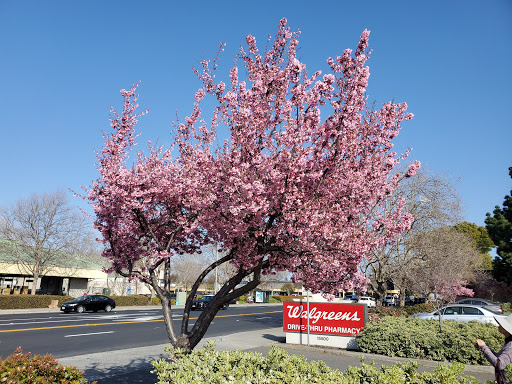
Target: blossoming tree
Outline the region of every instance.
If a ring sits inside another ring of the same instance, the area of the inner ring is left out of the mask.
[[[170,343],[189,351],[198,344],[221,305],[257,287],[262,275],[287,270],[313,292],[333,293],[341,289],[364,287],[366,280],[358,271],[359,263],[377,248],[392,241],[411,225],[412,216],[402,211],[404,200],[389,211],[384,203],[403,178],[413,176],[420,163],[414,162],[404,174],[394,171],[396,164],[408,155],[392,152],[392,140],[399,133],[401,121],[410,119],[406,104],[385,103],[379,111],[367,107],[365,91],[368,83],[369,31],[364,31],[356,50],[346,49],[341,56],[326,60],[331,72],[323,75],[320,71],[310,74],[296,56],[299,32],[291,33],[284,18],[265,52],[259,52],[254,36],[247,36],[247,50],[241,48],[230,72],[228,84],[214,78],[217,62],[204,61],[196,72],[203,85],[195,95],[194,109],[184,122],[175,122],[176,136],[172,148],[165,148],[149,143],[147,151],[131,152],[136,140],[135,126],[139,117],[135,88],[121,91],[124,101],[123,113],[112,112],[110,133],[105,133],[105,144],[98,156],[100,177],[87,192],[96,215],[96,227],[101,231],[105,248],[103,254],[111,263],[110,271],[150,284],[161,300]],[[171,258],[178,254],[193,254],[209,243],[220,244],[226,254],[205,268],[193,286],[185,306],[181,327],[173,326],[170,293]],[[216,267],[230,262],[237,271],[219,290],[208,307],[191,327],[188,322],[193,297],[204,278]],[[201,108],[207,98],[216,105],[208,118]],[[218,137],[226,137],[222,146],[214,145]],[[158,268],[163,270],[163,284],[159,284]],[[245,71],[239,73],[239,62]]]

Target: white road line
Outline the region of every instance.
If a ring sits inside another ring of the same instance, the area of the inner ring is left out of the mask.
[[[0,319],[0,323],[8,322],[19,321],[36,320],[45,320],[54,318],[52,317],[44,317],[40,318],[34,317],[36,318],[32,318],[14,319]]]
[[[23,319],[24,321],[19,320],[17,321],[10,320],[10,323],[0,323],[0,327],[8,326],[31,325],[41,324],[58,323],[80,322],[84,322],[94,320],[102,320],[106,321],[110,320],[115,321],[142,321],[153,320],[163,318],[163,315],[153,316],[145,316],[125,314],[120,315],[116,314],[110,315],[82,315],[74,316],[71,318],[53,318],[53,320],[48,320],[51,318],[47,318],[43,321],[30,321],[31,319]],[[35,318],[39,320],[45,318]]]
[[[106,334],[110,334],[115,332],[113,331],[108,331],[106,332],[89,333],[85,334],[67,335],[63,337],[73,337],[86,336],[93,335]]]
[[[80,319],[74,319],[62,320],[42,321],[38,321],[18,322],[12,322],[10,323],[0,324],[0,326],[15,325],[33,325],[37,324],[56,323],[75,322],[86,321],[91,319],[89,318],[84,318]]]
[[[163,318],[163,316],[132,316],[134,317],[129,317],[117,319],[112,320],[115,321],[122,322],[131,321],[145,321],[158,320]]]
[[[258,317],[260,318],[256,318],[256,320],[264,319],[268,319],[273,317]]]

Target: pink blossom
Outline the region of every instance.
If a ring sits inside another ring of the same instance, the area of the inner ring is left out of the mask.
[[[175,123],[175,141],[169,149],[150,144],[146,152],[131,153],[136,143],[135,127],[138,119],[135,89],[122,90],[124,105],[122,115],[112,111],[111,132],[105,134],[104,148],[98,152],[99,176],[87,193],[96,215],[95,227],[101,232],[105,246],[103,254],[111,264],[110,270],[153,284],[154,272],[177,254],[193,254],[206,244],[219,243],[229,256],[223,262],[232,263],[237,269],[236,279],[273,273],[277,271],[289,271],[295,281],[302,280],[306,288],[314,292],[335,293],[340,289],[363,289],[368,280],[358,272],[361,262],[379,247],[391,243],[411,226],[413,217],[404,211],[405,201],[389,209],[386,202],[403,177],[394,168],[409,154],[398,155],[390,150],[403,121],[411,118],[405,104],[387,103],[375,110],[367,105],[366,89],[369,77],[368,31],[364,31],[355,52],[348,49],[335,59],[328,58],[329,72],[320,80],[321,72],[317,71],[311,76],[296,57],[298,32],[291,32],[282,18],[275,39],[261,56],[253,36],[247,36],[248,53],[242,47],[236,59],[244,66],[246,81],[239,81],[236,60],[229,75],[229,85],[214,79],[215,62],[203,61],[195,72],[203,86],[196,92],[193,108],[184,121]],[[201,108],[206,99],[215,107],[211,118],[203,117]],[[217,148],[215,138],[220,129],[225,129],[229,138]],[[411,177],[421,164],[414,161],[404,176]],[[187,335],[193,335],[203,320],[203,316]],[[236,285],[225,287],[225,298]],[[328,110],[321,107],[327,103],[333,106]]]

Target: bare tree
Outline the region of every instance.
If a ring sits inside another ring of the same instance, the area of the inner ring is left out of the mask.
[[[214,283],[216,281],[218,286],[224,285],[230,278],[236,274],[237,270],[233,264],[228,263],[224,263],[216,268],[209,276],[213,279]],[[202,252],[205,262],[202,268],[213,263],[219,259],[227,255],[227,252],[221,247],[217,244],[211,244],[203,247]]]
[[[414,253],[418,256],[416,260],[413,276],[416,289],[426,294],[435,294],[437,298],[440,294],[445,301],[450,301],[454,299],[457,294],[457,284],[474,278],[474,272],[480,261],[479,252],[472,246],[471,239],[450,227],[446,227],[418,235],[414,245]]]
[[[91,226],[86,216],[76,211],[68,205],[65,193],[59,191],[51,194],[34,194],[26,199],[20,199],[11,206],[2,208],[0,212],[0,236],[4,239],[1,243],[2,252],[9,257],[10,261],[16,263],[28,274],[33,276],[31,293],[35,295],[39,277],[48,272],[53,268],[67,263],[69,259],[79,255],[71,264],[75,266],[85,256],[94,255],[94,238],[90,230]]]
[[[183,287],[185,291],[189,291],[203,270],[205,263],[189,257],[179,257],[175,260],[173,260],[173,269],[175,272],[175,283]]]
[[[435,304],[438,310],[443,302],[453,302],[457,296],[472,296],[474,292],[466,287],[468,280],[474,278],[474,271],[480,263],[480,253],[473,247],[471,238],[458,232],[452,227],[446,227],[419,234],[413,243],[413,251],[417,256],[414,265],[409,269],[414,287],[418,292],[422,292],[426,295],[434,294]],[[441,328],[442,314],[441,312],[439,318]]]
[[[434,174],[425,169],[420,169],[415,176],[408,179],[395,190],[388,203],[392,205],[397,205],[400,198],[405,198],[406,202],[405,210],[413,215],[414,221],[409,231],[405,233],[393,245],[381,248],[372,255],[372,259],[363,265],[363,270],[370,280],[370,284],[379,302],[385,294],[388,282],[392,282],[396,288],[400,290],[400,305],[405,305],[405,290],[412,283],[411,279],[412,273],[415,269],[419,259],[418,253],[414,251],[419,234],[454,224],[460,220],[462,210],[459,197],[454,186],[454,182],[445,176]]]

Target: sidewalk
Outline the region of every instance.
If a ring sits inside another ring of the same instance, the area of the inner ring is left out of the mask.
[[[398,362],[415,361],[419,363],[421,371],[433,371],[440,363],[427,360],[409,359],[383,356],[352,351],[302,345],[285,344],[285,334],[281,328],[272,328],[262,331],[257,331],[234,333],[226,336],[203,339],[197,348],[201,347],[209,340],[215,340],[216,349],[220,351],[241,349],[241,350],[261,353],[265,355],[272,346],[276,345],[292,354],[304,356],[309,360],[322,360],[330,367],[342,371],[351,366],[360,366],[362,356],[367,364],[374,362],[377,366],[386,365],[391,365]],[[126,383],[141,384],[157,383],[157,376],[150,373],[152,360],[167,358],[164,348],[167,344],[153,346],[64,358],[58,360],[62,365],[75,365],[84,372],[86,378],[90,380],[98,380],[98,384],[122,384]],[[487,380],[494,380],[494,369],[489,366],[466,366],[464,374],[473,376],[483,383]]]

